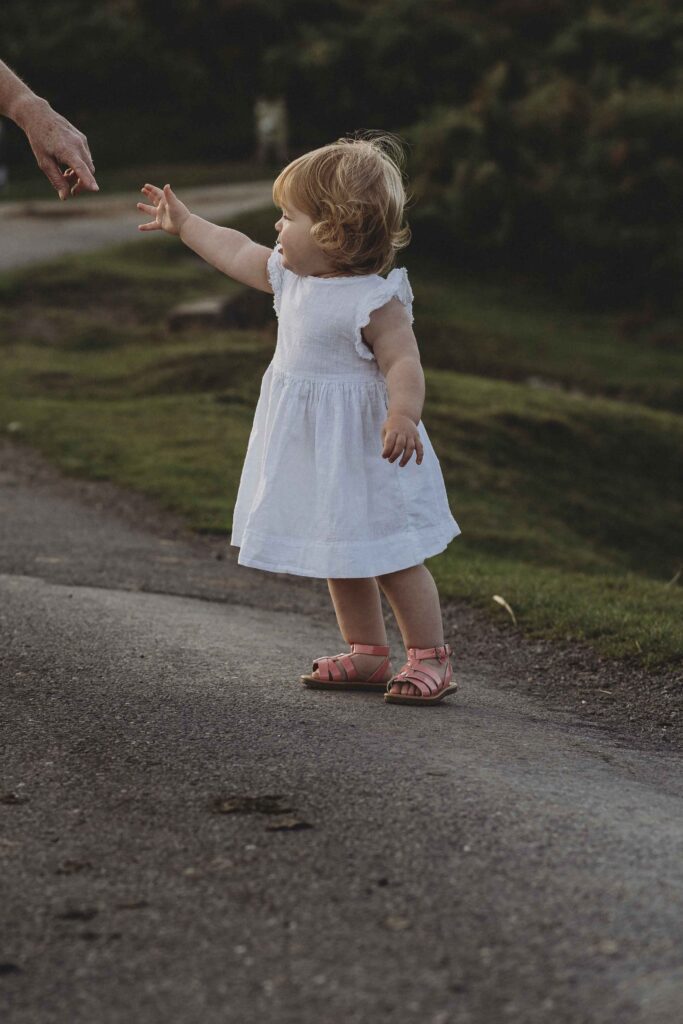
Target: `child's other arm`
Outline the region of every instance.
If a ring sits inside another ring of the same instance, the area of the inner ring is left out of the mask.
[[[404,306],[399,299],[394,297],[382,307],[372,312],[369,324],[363,328],[363,335],[372,348],[380,369],[386,381],[389,400],[387,416],[381,431],[383,447],[382,456],[392,462],[401,457],[400,467],[406,465],[414,452],[417,465],[422,463],[424,451],[417,427],[420,421],[425,395],[425,381],[420,359],[419,348]]]
[[[263,291],[272,293],[266,267],[272,250],[256,243],[246,235],[233,229],[218,226],[194,214],[177,198],[168,184],[163,190],[147,183],[141,191],[151,200],[151,206],[139,202],[137,208],[155,218],[152,222],[139,226],[140,231],[163,230],[179,236],[184,243],[201,257],[222,272],[240,282]]]

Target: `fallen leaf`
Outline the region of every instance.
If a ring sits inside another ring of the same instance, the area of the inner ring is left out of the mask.
[[[495,601],[505,608],[510,615],[515,625],[517,624],[516,616],[514,612],[508,603],[504,598],[499,595],[493,595],[493,600]]]
[[[309,829],[315,827],[309,823],[295,817],[286,817],[264,827],[266,831],[293,830]]]
[[[290,812],[292,808],[281,805],[281,801],[285,799],[281,794],[267,794],[260,796],[240,796],[223,798],[219,797],[214,798],[209,808],[213,813],[227,814],[231,813],[246,814],[252,813],[271,814],[280,814]]]

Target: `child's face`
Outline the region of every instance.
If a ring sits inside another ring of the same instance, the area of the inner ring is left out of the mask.
[[[274,224],[282,250],[282,263],[284,267],[301,276],[317,276],[329,274],[333,269],[327,257],[311,236],[310,232],[313,225],[312,219],[305,213],[290,204],[283,205],[281,218]]]

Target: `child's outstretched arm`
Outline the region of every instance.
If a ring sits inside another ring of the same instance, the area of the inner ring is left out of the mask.
[[[162,189],[147,183],[141,190],[150,203],[138,203],[137,208],[153,217],[152,221],[138,226],[140,231],[164,230],[168,233],[179,236],[184,243],[201,257],[222,272],[240,282],[263,291],[272,293],[266,267],[272,250],[255,242],[242,232],[218,226],[192,213],[177,197],[168,184]]]

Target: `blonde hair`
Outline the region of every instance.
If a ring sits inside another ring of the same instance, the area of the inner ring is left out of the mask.
[[[286,165],[273,184],[273,201],[279,207],[290,204],[310,216],[313,222],[310,234],[333,264],[333,269],[356,275],[385,272],[393,266],[397,252],[408,244],[411,230],[403,221],[407,199],[403,182],[404,151],[400,139],[387,133],[366,132],[339,139],[335,142],[304,154]]]

